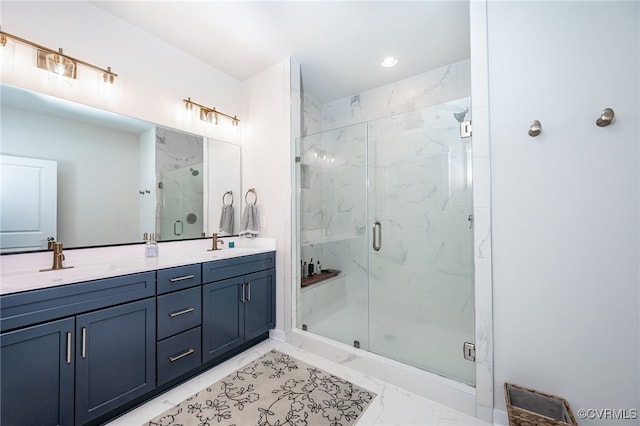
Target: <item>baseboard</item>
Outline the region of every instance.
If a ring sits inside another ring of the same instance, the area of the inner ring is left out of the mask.
[[[494,409],[493,412],[494,425],[497,426],[507,426],[509,425],[508,416],[507,412],[503,410]]]
[[[281,342],[286,343],[286,334],[284,331],[277,329],[273,329],[269,331],[269,335],[271,339],[272,338]]]

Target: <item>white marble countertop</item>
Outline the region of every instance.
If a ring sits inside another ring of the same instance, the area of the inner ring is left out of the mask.
[[[276,247],[275,239],[267,238],[258,238],[250,239],[238,237],[222,237],[225,242],[221,250],[208,251],[211,247],[211,238],[205,239],[159,243],[159,256],[151,258],[145,257],[145,246],[141,244],[85,249],[64,249],[65,259],[63,266],[73,266],[73,268],[40,272],[41,269],[51,268],[53,257],[51,251],[23,254],[0,255],[0,295],[45,288],[68,284],[172,267],[274,251]],[[228,248],[228,243],[232,241],[236,244],[234,248]]]

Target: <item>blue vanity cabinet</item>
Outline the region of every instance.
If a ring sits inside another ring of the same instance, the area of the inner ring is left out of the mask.
[[[213,360],[246,342],[267,332],[275,326],[275,252],[266,253],[204,263],[203,268],[203,298],[202,349],[203,363]]]
[[[155,313],[156,275],[153,271],[4,295],[0,296],[0,363],[1,367],[0,388],[1,399],[0,416],[2,425],[81,425],[111,411],[155,389],[156,318]]]
[[[203,341],[202,350],[203,362],[210,361],[244,343],[244,314],[241,296],[245,277],[241,276],[204,285],[202,290],[203,310]]]
[[[115,409],[155,389],[156,383],[156,308],[155,299],[151,298],[76,316],[76,373],[75,384],[76,424],[83,424]]]
[[[245,340],[250,340],[266,332],[275,327],[275,274],[273,269],[257,272],[245,276],[245,286],[244,319],[244,336]]]
[[[75,322],[72,317],[1,334],[0,339],[1,397],[0,424],[5,425],[31,424],[36,425],[74,425],[74,375],[73,352],[74,348],[73,335]]]
[[[268,331],[275,326],[275,251],[131,274],[4,295],[0,295],[0,425],[24,424],[41,426],[99,424],[182,381],[213,366],[218,362],[268,337]]]
[[[202,364],[201,351],[201,332],[202,312],[201,289],[201,263],[165,269],[157,271],[157,382],[158,386],[164,385],[198,368]]]

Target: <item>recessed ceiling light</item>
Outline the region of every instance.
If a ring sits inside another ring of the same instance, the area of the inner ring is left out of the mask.
[[[397,58],[396,58],[392,56],[388,56],[382,60],[381,65],[384,67],[392,67],[396,65],[398,61]]]

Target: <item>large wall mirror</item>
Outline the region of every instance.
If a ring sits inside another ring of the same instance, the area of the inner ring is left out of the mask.
[[[62,242],[66,248],[90,247],[143,242],[145,234],[155,233],[157,241],[191,239],[217,232],[227,235],[237,235],[239,228],[241,177],[241,148],[237,145],[183,132],[42,94],[2,84],[1,89],[0,200],[0,249],[2,253],[20,252],[46,249],[48,237]],[[229,210],[234,212],[235,221],[220,228],[221,215],[224,210],[228,219]]]

